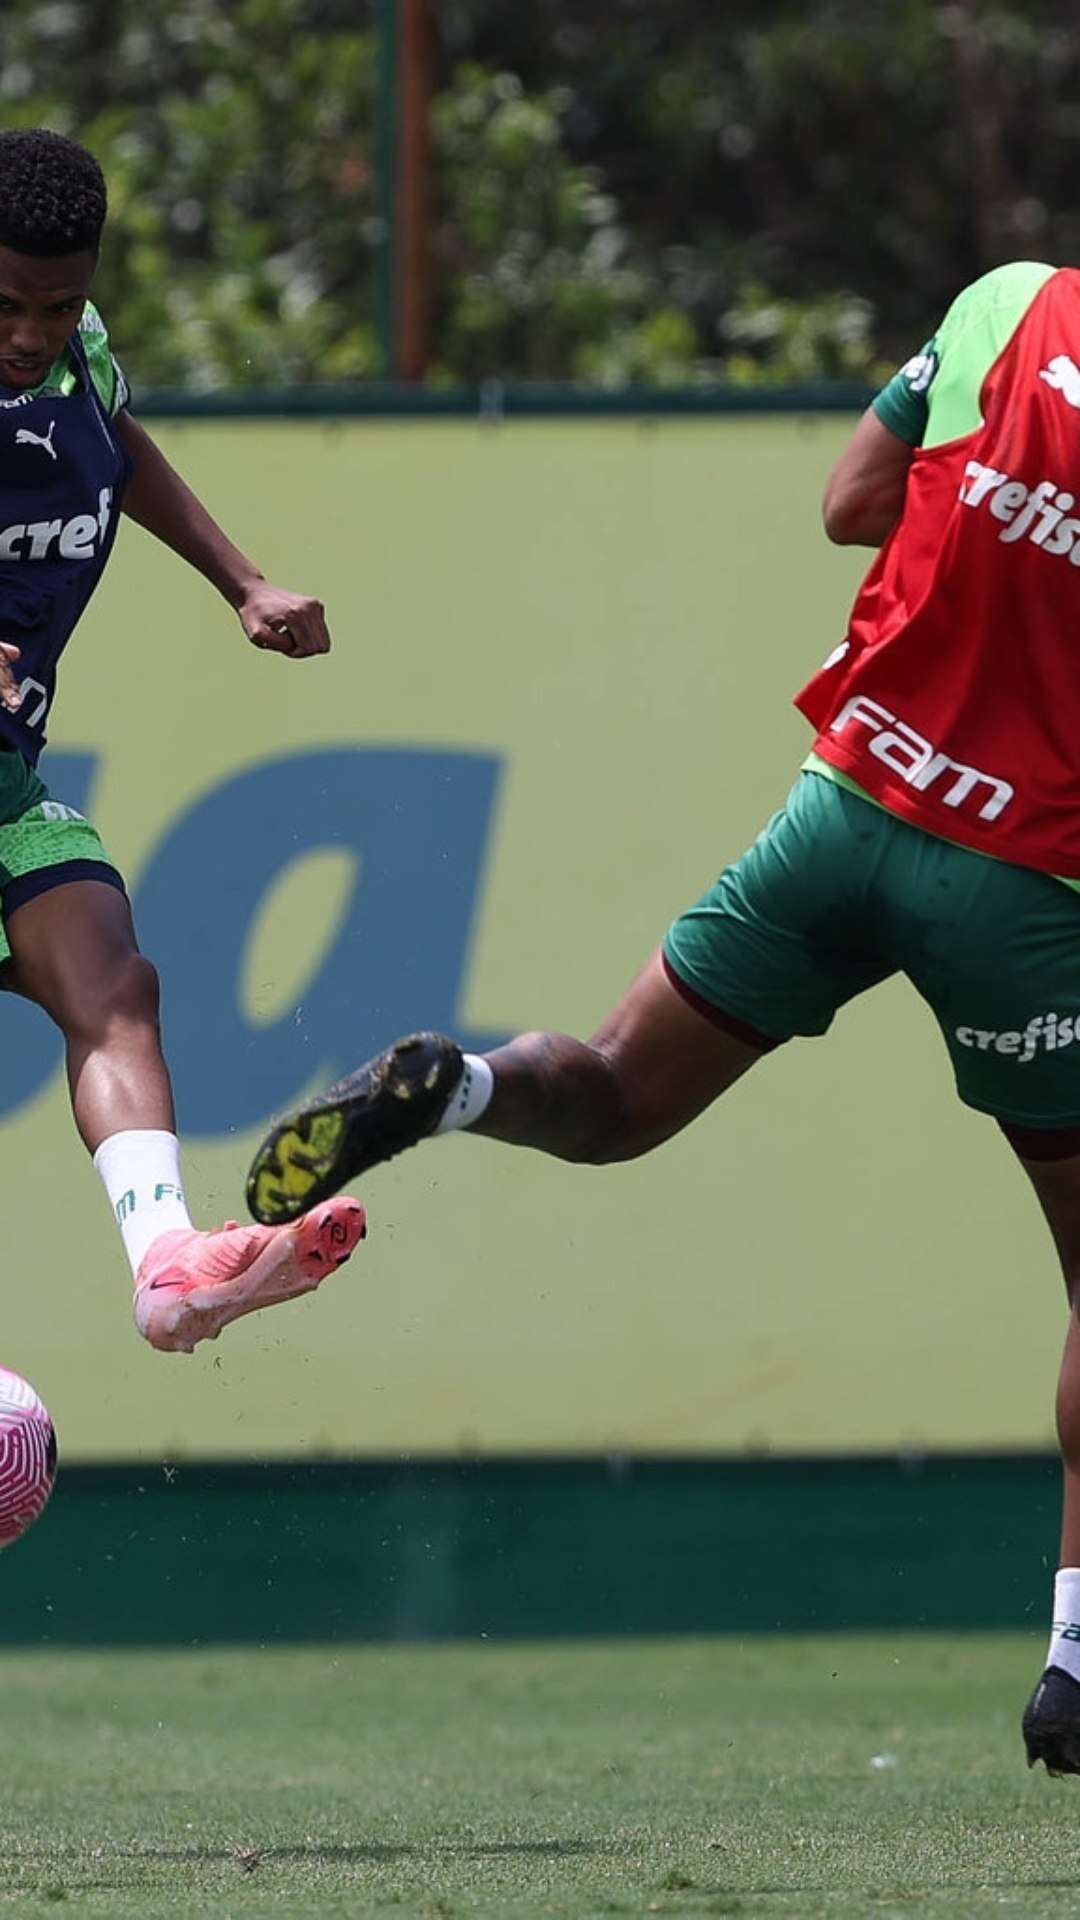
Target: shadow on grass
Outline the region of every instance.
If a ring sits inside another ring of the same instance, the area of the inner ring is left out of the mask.
[[[352,1843],[319,1845],[316,1841],[305,1845],[253,1847],[249,1850],[260,1862],[335,1861],[387,1861],[416,1858],[477,1858],[502,1856],[567,1857],[616,1854],[620,1850],[605,1842],[572,1839],[511,1842]],[[180,1848],[149,1848],[130,1851],[117,1850],[124,1858],[191,1863],[238,1860],[238,1848],[202,1848],[195,1844]]]
[[[503,1857],[542,1858],[620,1857],[626,1849],[609,1841],[572,1838],[563,1840],[497,1841],[370,1842],[252,1846],[201,1846],[196,1843],[178,1847],[122,1846],[99,1851],[96,1863],[118,1860],[210,1866],[231,1864],[246,1873],[277,1863],[370,1863],[403,1861],[474,1860]],[[875,1886],[869,1896],[876,1903],[898,1900],[915,1902],[943,1894],[1008,1893],[1025,1891],[1080,1889],[1080,1871],[1072,1875],[980,1881],[943,1881],[893,1892]],[[674,1889],[701,1897],[739,1900],[802,1897],[842,1891],[855,1896],[863,1889],[809,1884],[805,1882],[739,1886],[693,1885]],[[82,1848],[51,1849],[47,1861],[29,1853],[7,1854],[8,1865],[58,1867],[57,1852],[84,1863],[87,1856]]]

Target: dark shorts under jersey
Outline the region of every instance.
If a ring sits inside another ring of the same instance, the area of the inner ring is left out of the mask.
[[[670,928],[663,947],[668,970],[699,1006],[769,1042],[825,1033],[840,1005],[898,971],[906,974],[938,1019],[952,1059],[959,1095],[965,1103],[1019,1129],[1062,1129],[1080,1127],[1080,894],[1048,876],[976,854],[927,834],[816,773],[806,772],[752,847]]]
[[[52,796],[46,784],[16,752],[0,749],[0,965],[11,955],[4,921],[17,907],[44,892],[76,880],[90,879],[101,881],[123,891],[123,880],[110,862],[96,830],[79,812]]]

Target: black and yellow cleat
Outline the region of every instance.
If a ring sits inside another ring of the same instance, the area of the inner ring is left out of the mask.
[[[1050,1775],[1080,1774],[1080,1683],[1062,1669],[1051,1665],[1044,1672],[1024,1712],[1022,1730],[1029,1768],[1041,1760]]]
[[[405,1037],[352,1074],[275,1124],[254,1156],[247,1180],[247,1203],[253,1218],[266,1225],[286,1224],[334,1194],[360,1174],[388,1160],[434,1131],[463,1072],[462,1054],[453,1041],[437,1033],[422,1032]]]

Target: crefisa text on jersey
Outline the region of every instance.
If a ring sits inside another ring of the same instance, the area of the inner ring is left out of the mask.
[[[89,560],[95,556],[99,543],[105,540],[109,528],[113,499],[112,488],[105,487],[99,490],[97,513],[84,512],[65,520],[58,518],[30,523],[15,523],[0,530],[0,561],[38,561],[48,559],[55,546],[57,557],[67,560]]]
[[[1051,556],[1068,558],[1073,565],[1080,566],[1080,518],[1068,516],[1076,503],[1074,494],[1059,487],[1056,481],[1045,479],[1032,488],[1002,471],[974,460],[967,462],[964,481],[959,494],[959,502],[975,510],[986,505],[992,517],[1002,524],[997,538],[1004,543],[1013,543],[1025,538]]]

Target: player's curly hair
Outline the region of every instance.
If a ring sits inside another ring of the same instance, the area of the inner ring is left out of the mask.
[[[40,257],[54,257],[86,250],[97,253],[107,209],[106,183],[97,160],[82,146],[62,135],[43,129],[0,131],[0,244],[18,253]]]

